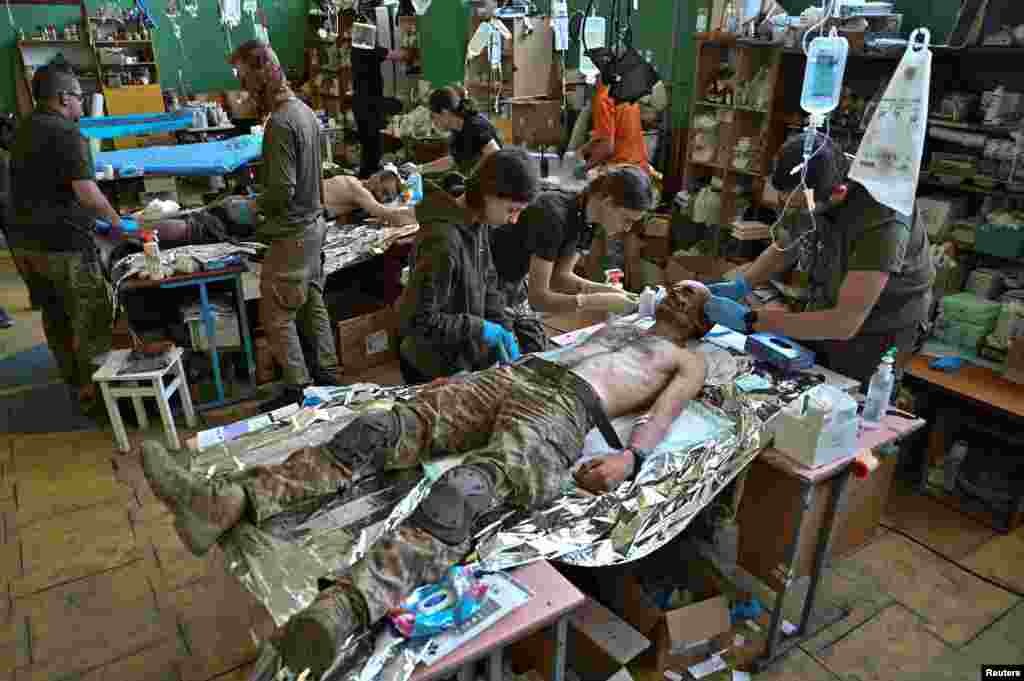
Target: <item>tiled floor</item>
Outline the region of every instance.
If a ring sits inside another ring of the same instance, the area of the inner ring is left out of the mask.
[[[90,431],[70,434],[22,435],[0,433],[0,681],[142,681],[243,680],[257,650],[254,641],[270,631],[270,621],[238,585],[226,577],[216,548],[205,558],[193,558],[176,539],[170,517],[146,487],[136,456],[115,453],[109,432]],[[977,679],[979,664],[1024,662],[1024,606],[1018,596],[975,575],[1017,590],[1024,589],[1024,530],[1001,537],[926,498],[898,494],[888,508],[886,525],[894,529],[830,569],[822,586],[824,598],[849,608],[852,615],[812,638],[759,678],[806,681],[847,679],[895,681]],[[38,326],[38,316],[26,311],[21,290],[0,286],[0,303],[17,317],[19,325]],[[203,427],[244,417],[252,408],[243,406],[204,416]],[[399,380],[395,367],[385,367],[362,379],[389,383]],[[21,329],[11,345],[28,345],[40,335],[37,328]],[[971,572],[908,539],[903,533],[957,561]],[[137,444],[145,435],[132,433]]]

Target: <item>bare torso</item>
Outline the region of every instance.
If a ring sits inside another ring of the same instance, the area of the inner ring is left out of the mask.
[[[680,357],[686,351],[667,339],[629,327],[612,327],[603,329],[589,338],[585,343],[554,359],[557,364],[567,367],[590,384],[601,399],[609,417],[614,418],[649,407],[677,373],[681,366]]]
[[[324,201],[327,208],[339,215],[346,215],[351,213],[357,206],[354,200],[356,188],[353,183],[360,183],[357,178],[349,176],[337,176],[324,181]]]

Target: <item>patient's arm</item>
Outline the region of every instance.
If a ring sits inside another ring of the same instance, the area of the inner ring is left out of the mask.
[[[596,494],[601,494],[617,486],[633,472],[636,464],[632,449],[652,450],[665,438],[674,422],[682,413],[689,401],[695,398],[703,387],[706,376],[706,365],[702,355],[680,348],[677,352],[678,361],[675,375],[658,397],[649,411],[649,419],[634,430],[627,448],[619,453],[598,458],[584,464],[575,475],[577,483],[585,489]]]
[[[393,225],[403,225],[416,223],[416,218],[412,208],[388,208],[379,203],[370,191],[363,186],[361,182],[356,181],[351,183],[350,188],[351,193],[350,200],[359,207],[365,210],[372,216]]]
[[[706,377],[706,364],[701,354],[682,349],[677,351],[678,361],[675,375],[658,397],[649,412],[650,419],[634,431],[626,450],[634,447],[646,450],[652,450],[665,438],[675,420],[680,416],[689,401],[695,398],[703,387]]]

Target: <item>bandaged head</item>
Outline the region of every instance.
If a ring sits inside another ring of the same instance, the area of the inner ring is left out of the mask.
[[[706,317],[704,309],[711,295],[709,289],[702,283],[690,280],[685,280],[667,287],[666,294],[656,309],[656,318],[677,327],[683,339],[702,337],[710,331],[713,325]]]
[[[268,91],[277,90],[285,84],[285,76],[279,58],[269,44],[258,40],[250,40],[240,46],[233,52],[228,61],[236,68],[238,77],[244,89],[261,100]]]

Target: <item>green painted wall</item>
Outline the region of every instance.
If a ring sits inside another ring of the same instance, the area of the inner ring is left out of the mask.
[[[417,29],[419,34],[422,59],[423,77],[435,87],[442,87],[448,84],[462,81],[464,73],[465,46],[468,40],[469,10],[464,7],[462,0],[434,0],[426,14],[418,18]]]
[[[241,25],[227,35],[220,25],[217,4],[209,0],[201,0],[197,19],[180,12],[177,19],[182,35],[181,46],[174,37],[170,21],[164,14],[165,0],[150,0],[147,4],[157,24],[155,32],[157,59],[164,88],[177,87],[179,68],[186,88],[194,92],[236,89],[238,85],[226,60],[229,51],[228,44],[235,46],[254,36],[251,22],[244,12]],[[271,41],[286,66],[301,67],[306,31],[307,0],[271,0],[260,3],[267,16]],[[16,67],[16,31],[6,20],[0,22],[0,93],[0,108],[6,111],[16,111],[14,79],[19,76]],[[14,23],[29,35],[41,24],[56,24],[59,29],[79,17],[79,8],[71,6],[56,6],[46,7],[11,5],[10,10]],[[104,2],[97,0],[86,0],[91,13]],[[112,2],[117,7],[129,7],[132,3],[121,0]]]

